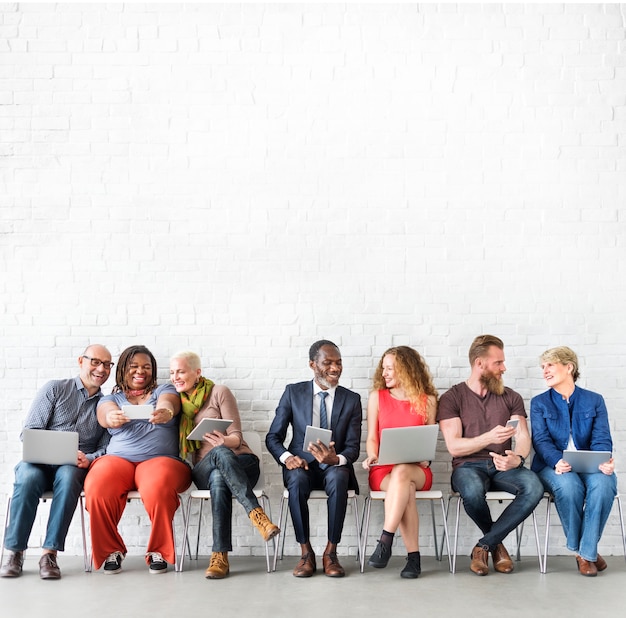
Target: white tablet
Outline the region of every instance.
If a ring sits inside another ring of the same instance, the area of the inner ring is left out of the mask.
[[[580,473],[593,473],[600,472],[599,467],[602,463],[606,463],[612,456],[611,452],[605,451],[565,450],[563,453],[563,460],[570,464],[573,472]]]
[[[143,419],[148,419],[152,414],[155,408],[151,405],[148,404],[144,405],[123,405],[122,410],[125,415],[132,420]]]
[[[228,427],[232,424],[233,420],[210,418],[203,418],[200,422],[187,437],[188,440],[202,440],[205,433],[211,433],[215,431],[225,434]]]
[[[328,448],[332,438],[332,430],[307,425],[303,445],[303,450],[308,452],[308,447],[311,442],[315,444],[318,440]]]

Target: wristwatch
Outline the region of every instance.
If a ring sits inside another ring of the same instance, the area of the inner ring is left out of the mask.
[[[525,463],[526,460],[524,456],[518,454],[518,456],[520,459],[521,460],[520,463],[517,468],[519,469],[524,467]]]

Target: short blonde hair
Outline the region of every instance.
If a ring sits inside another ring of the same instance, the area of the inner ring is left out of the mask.
[[[191,369],[195,371],[196,370],[201,369],[201,360],[199,355],[192,351],[181,351],[176,353],[172,356],[170,360],[177,359],[182,359],[186,361]]]
[[[559,346],[546,350],[540,357],[540,362],[559,363],[565,365],[571,364],[573,366],[572,377],[575,383],[580,375],[579,370],[579,362],[576,353],[567,346]]]

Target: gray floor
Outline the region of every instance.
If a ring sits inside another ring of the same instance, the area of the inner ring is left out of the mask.
[[[38,550],[32,550],[27,558],[23,575],[16,580],[0,579],[0,595],[3,616],[60,615],[67,618],[101,615],[115,617],[159,615],[164,616],[236,616],[317,617],[329,612],[337,616],[428,616],[435,612],[443,615],[485,618],[508,615],[566,617],[601,614],[605,610],[620,615],[626,601],[626,563],[623,557],[607,557],[609,568],[594,579],[578,575],[573,557],[549,557],[548,574],[540,575],[535,557],[524,557],[512,575],[491,574],[486,577],[477,577],[468,570],[469,558],[459,556],[456,575],[449,574],[446,561],[439,563],[432,557],[423,557],[422,574],[418,580],[403,580],[398,576],[405,559],[394,556],[386,569],[360,572],[354,556],[341,559],[348,575],[342,579],[329,579],[319,572],[311,579],[296,579],[290,574],[296,560],[292,555],[279,562],[276,573],[267,574],[263,557],[231,557],[231,574],[226,580],[210,581],[203,578],[208,559],[187,562],[184,573],[149,574],[141,556],[128,556],[124,563],[124,572],[108,577],[99,572],[84,573],[82,557],[60,556],[63,578],[59,581],[41,581],[38,576]]]

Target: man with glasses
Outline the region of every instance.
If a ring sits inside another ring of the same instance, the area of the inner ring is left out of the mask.
[[[4,546],[9,552],[8,558],[0,569],[0,577],[17,577],[21,574],[24,555],[35,518],[39,501],[44,492],[53,490],[54,496],[51,504],[42,556],[39,562],[39,570],[41,579],[58,579],[62,576],[56,560],[57,552],[64,550],[66,536],[91,462],[105,452],[110,434],[97,422],[96,407],[102,394],[101,387],[109,377],[113,365],[110,352],[103,345],[90,345],[78,359],[79,375],[74,378],[48,381],[36,395],[24,424],[24,429],[43,429],[57,431],[74,431],[79,433],[79,448],[75,465],[48,465],[19,462],[15,469],[15,481],[10,510],[10,521],[4,540]]]

